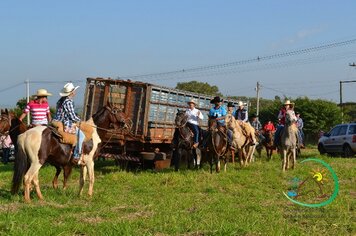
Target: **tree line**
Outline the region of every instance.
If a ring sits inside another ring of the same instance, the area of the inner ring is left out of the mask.
[[[295,103],[295,111],[300,113],[304,123],[304,132],[309,142],[316,142],[321,131],[329,131],[334,125],[342,123],[342,116],[340,107],[335,103],[327,100],[319,99],[311,99],[307,97],[299,97],[295,99],[284,97],[275,96],[275,99],[260,99],[259,116],[259,121],[263,124],[269,120],[273,121],[276,125],[278,113],[285,100],[288,99]],[[203,94],[214,96],[220,96],[221,94],[217,86],[212,86],[207,83],[205,83],[194,81],[184,82],[177,84],[176,88]],[[349,103],[343,107],[344,113],[343,122],[349,122],[356,121],[356,103]],[[249,105],[249,115],[256,114],[257,100],[255,97],[238,96],[231,96],[229,97],[225,97],[226,100],[233,99],[247,101]]]

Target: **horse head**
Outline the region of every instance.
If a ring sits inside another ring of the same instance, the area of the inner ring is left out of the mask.
[[[175,123],[176,126],[181,127],[185,125],[187,123],[188,117],[186,114],[187,113],[183,110],[178,109],[176,114]]]
[[[4,134],[4,133],[9,131],[11,126],[11,115],[13,115],[9,113],[7,109],[3,110],[4,109],[1,109],[0,122],[0,134]]]
[[[297,122],[297,118],[293,110],[288,110],[286,113],[286,123],[288,126],[296,122]]]
[[[232,114],[227,114],[225,118],[225,122],[228,128],[230,128],[234,129],[236,126],[236,120]]]
[[[113,129],[125,128],[128,126],[126,116],[124,112],[119,107],[111,105],[107,105],[106,107],[105,105],[105,110],[103,114],[105,116],[106,116],[111,125],[115,128]]]
[[[216,118],[218,117],[212,116],[208,116],[208,129],[209,131],[213,131],[217,129],[218,123],[217,125],[217,120]]]

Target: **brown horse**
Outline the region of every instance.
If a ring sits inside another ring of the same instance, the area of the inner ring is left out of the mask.
[[[16,154],[13,179],[11,192],[14,194],[18,192],[23,178],[24,179],[25,201],[30,201],[30,186],[32,182],[35,186],[36,193],[39,199],[43,199],[40,189],[38,179],[38,173],[43,164],[47,162],[55,166],[61,166],[64,170],[64,187],[66,187],[66,183],[72,169],[70,158],[72,150],[72,145],[60,143],[59,139],[53,133],[51,129],[44,126],[38,126],[27,131],[19,136],[18,141],[19,148]],[[99,143],[101,142],[100,135],[105,135],[107,129],[112,125],[117,129],[126,126],[124,122],[122,112],[110,106],[105,106],[100,109],[87,123],[93,127],[92,140],[83,143],[83,150],[85,165],[81,167],[80,189],[78,194],[82,193],[86,172],[89,171],[89,189],[88,194],[92,195],[93,191],[94,177],[94,164],[93,159]]]
[[[213,164],[215,164],[217,173],[220,172],[220,160],[221,158],[224,162],[224,170],[226,173],[226,169],[228,160],[226,153],[228,149],[228,142],[227,131],[226,126],[222,126],[218,124],[218,122],[215,117],[209,117],[208,124],[207,147],[207,154],[210,165],[210,171],[212,174]]]
[[[176,150],[177,154],[174,159],[174,166],[176,171],[179,170],[181,157],[185,157],[187,161],[187,165],[189,170],[191,164],[199,169],[200,165],[201,157],[201,152],[199,148],[192,149],[194,142],[193,138],[194,136],[187,124],[188,118],[184,110],[180,110],[178,109],[175,120],[176,129],[175,138],[174,142],[176,142]]]
[[[15,150],[17,150],[17,141],[18,135],[26,131],[27,130],[27,126],[21,121],[17,118],[13,112],[9,112],[6,108],[5,110],[1,110],[0,121],[0,134],[3,134],[8,132],[13,143],[15,147]]]
[[[265,141],[264,139],[263,144],[266,150],[267,156],[267,160],[271,160],[273,152],[276,148],[274,145],[274,132],[272,131],[267,131],[264,133]]]

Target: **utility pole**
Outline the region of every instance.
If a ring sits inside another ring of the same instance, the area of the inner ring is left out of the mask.
[[[343,104],[343,100],[342,85],[344,83],[355,83],[356,81],[356,80],[350,80],[348,81],[340,81],[340,87],[339,85],[340,93],[340,107],[341,111],[342,123],[344,123],[344,117]],[[354,61],[353,63],[349,63],[349,66],[354,67],[356,67],[356,63]]]
[[[25,81],[26,85],[26,91],[27,101],[27,105],[29,102],[30,93],[29,90],[30,92],[29,83],[29,79],[28,79]],[[30,115],[31,114],[27,113],[27,124],[29,127],[30,123]]]
[[[256,110],[257,121],[259,118],[259,103],[260,97],[259,93],[260,89],[260,84],[261,83],[257,82],[256,90],[257,96],[256,94],[257,99]]]

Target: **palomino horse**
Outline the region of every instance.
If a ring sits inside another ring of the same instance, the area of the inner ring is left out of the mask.
[[[194,142],[193,138],[193,134],[189,127],[187,126],[187,122],[188,118],[185,111],[184,110],[180,110],[178,109],[175,120],[175,124],[177,128],[175,132],[178,132],[178,134],[175,134],[177,140],[175,140],[176,144],[177,152],[177,154],[174,161],[176,171],[179,169],[180,165],[180,161],[183,156],[184,156],[187,161],[187,165],[190,169],[190,165],[193,160],[193,165],[197,167],[197,169],[200,165],[201,157],[201,152],[199,148],[192,149]]]
[[[297,136],[297,128],[295,124],[297,120],[297,119],[293,110],[288,110],[286,114],[286,120],[284,128],[281,135],[280,144],[279,151],[280,149],[281,156],[283,159],[282,166],[282,170],[284,171],[289,168],[289,163],[292,162],[292,169],[294,169],[296,162],[296,158]]]
[[[72,150],[72,145],[60,143],[59,139],[54,135],[51,129],[44,126],[37,126],[18,136],[18,151],[16,155],[11,192],[14,194],[18,192],[23,178],[24,180],[24,193],[25,201],[30,202],[30,192],[31,182],[35,185],[36,192],[39,199],[43,199],[40,189],[38,179],[39,170],[43,164],[47,162],[56,166],[62,166],[64,169],[64,187],[73,167],[70,163],[70,158]],[[118,111],[109,106],[104,106],[93,117],[86,122],[93,127],[92,140],[83,143],[83,150],[85,166],[81,166],[80,171],[81,171],[80,180],[79,194],[83,192],[83,187],[87,171],[89,175],[89,189],[88,193],[91,197],[93,193],[94,177],[94,163],[93,159],[99,143],[101,143],[100,134],[96,129],[104,131],[108,129],[111,124],[116,128],[124,126],[124,121],[117,115]],[[101,135],[106,135],[103,132]]]
[[[217,121],[215,117],[209,117],[208,124],[207,147],[208,151],[207,152],[208,158],[210,165],[210,172],[212,173],[213,164],[215,163],[216,167],[216,173],[220,172],[220,159],[223,159],[224,163],[224,170],[226,173],[226,169],[228,160],[226,153],[228,149],[228,140],[226,126],[220,126]]]
[[[253,161],[253,156],[255,149],[255,145],[251,145],[251,141],[249,137],[246,136],[242,130],[241,126],[237,120],[235,120],[234,116],[230,114],[229,114],[225,117],[225,121],[227,125],[227,127],[233,131],[233,146],[238,149],[240,164],[242,167],[246,166]],[[255,132],[254,128],[248,123],[245,123],[245,128],[247,129],[254,134]]]

